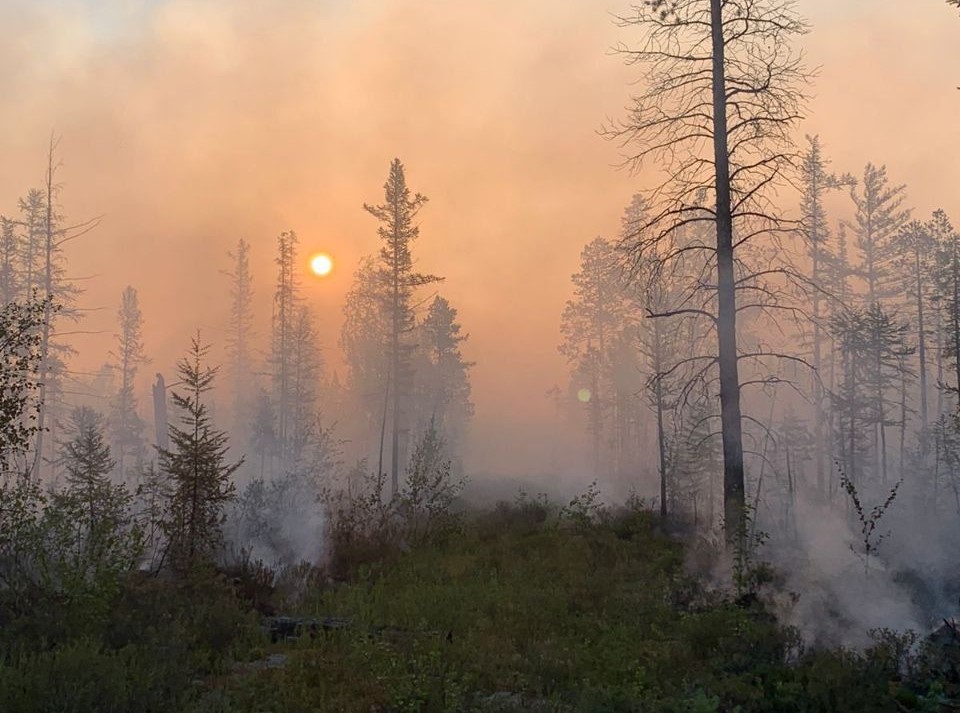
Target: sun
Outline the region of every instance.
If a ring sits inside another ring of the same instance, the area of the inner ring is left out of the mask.
[[[313,273],[320,277],[326,277],[333,271],[333,260],[328,254],[322,253],[318,253],[311,258],[310,263],[310,267]]]

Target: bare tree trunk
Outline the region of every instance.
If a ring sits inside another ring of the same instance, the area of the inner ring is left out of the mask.
[[[380,428],[379,449],[378,468],[377,475],[378,479],[384,474],[383,465],[383,457],[385,433],[390,391],[390,374],[388,369],[384,396],[384,400]]]
[[[44,298],[44,317],[41,334],[39,380],[40,387],[39,392],[40,407],[37,419],[36,449],[33,470],[37,469],[43,457],[44,437],[46,426],[48,383],[50,376],[50,349],[51,323],[53,315],[53,265],[54,239],[53,216],[54,184],[54,154],[56,143],[51,135],[48,153],[48,165],[46,175],[45,247]]]
[[[391,460],[391,495],[396,496],[399,491],[399,437],[401,404],[400,403],[399,372],[401,360],[399,351],[400,345],[401,316],[400,311],[400,282],[399,267],[396,262],[393,272],[393,298],[391,343],[392,351],[392,363],[391,368],[394,386],[393,397]]]
[[[819,303],[819,290],[815,287],[813,299],[814,357],[814,372],[813,389],[815,402],[814,425],[814,432],[816,471],[816,484],[818,497],[823,498],[825,494],[825,478],[824,459],[829,450],[825,447],[824,432],[824,398],[821,369],[822,365],[820,316]],[[812,274],[815,282],[819,285],[819,245],[814,241],[813,255],[814,265]]]
[[[713,117],[713,133],[715,168],[718,292],[718,318],[717,322],[719,357],[721,416],[724,468],[724,525],[727,542],[732,544],[743,538],[745,518],[744,505],[744,471],[736,325],[736,302],[734,266],[733,228],[730,181],[725,67],[725,41],[723,31],[722,0],[711,0]]]
[[[952,276],[953,299],[951,307],[951,323],[953,342],[954,363],[955,371],[957,404],[960,404],[960,253],[958,253],[958,245],[956,239],[952,243]]]
[[[907,390],[906,375],[905,371],[906,365],[902,363],[900,364],[901,386],[901,391],[900,395],[901,399],[900,406],[901,416],[900,420],[899,437],[898,472],[898,479],[904,477],[904,457],[906,446],[906,436],[908,411],[907,406]]]
[[[937,384],[942,386],[944,377],[944,367],[943,363],[944,341],[943,317],[941,309],[936,311],[937,318],[936,331],[936,362]],[[944,412],[944,388],[937,388],[937,417],[939,418]]]
[[[925,316],[922,279],[920,246],[918,244],[915,248],[915,267],[918,326],[918,349],[922,431],[926,432],[929,424],[928,411],[928,397],[926,351]],[[925,448],[924,442],[922,438],[920,447]]]
[[[661,376],[663,372],[662,355],[662,342],[660,320],[654,320],[654,337],[655,341],[654,350],[655,359],[654,366],[656,377],[656,386],[655,390],[656,406],[657,430],[659,458],[660,492],[660,512],[661,520],[665,522],[668,514],[667,505],[667,465],[666,442],[664,423],[664,408],[663,385]]]

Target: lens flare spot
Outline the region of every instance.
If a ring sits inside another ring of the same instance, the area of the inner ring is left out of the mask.
[[[310,263],[311,272],[320,277],[326,277],[333,271],[333,260],[328,254],[322,253],[318,253],[311,258]]]
[[[582,403],[587,403],[592,399],[592,394],[590,390],[586,388],[581,388],[577,393],[578,400]]]

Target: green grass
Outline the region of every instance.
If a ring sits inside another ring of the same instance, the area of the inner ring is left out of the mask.
[[[895,664],[871,672],[862,657],[844,652],[810,655],[790,666],[788,658],[799,656],[794,632],[782,629],[758,603],[743,607],[718,594],[707,591],[683,574],[683,546],[657,533],[654,517],[636,511],[609,523],[586,528],[534,525],[507,509],[472,520],[461,535],[359,568],[352,581],[311,598],[301,614],[347,616],[354,624],[348,629],[304,638],[291,648],[288,667],[220,681],[215,696],[224,711],[459,711],[463,710],[622,711],[898,711]]]

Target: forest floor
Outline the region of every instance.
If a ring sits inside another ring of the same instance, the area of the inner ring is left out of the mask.
[[[591,523],[584,518],[560,524],[528,504],[519,508],[506,506],[471,517],[462,532],[358,567],[351,582],[307,596],[297,614],[350,624],[304,634],[299,640],[276,643],[258,652],[260,658],[281,655],[282,665],[259,667],[255,672],[209,682],[207,703],[221,702],[223,711],[634,711],[837,711],[950,710],[949,685],[906,649],[911,640],[884,632],[869,652],[804,651],[796,632],[778,625],[759,598],[716,591],[684,573],[685,545],[660,533],[655,516],[639,510]]]
[[[414,547],[388,548],[385,554],[357,559],[340,583],[310,579],[296,597],[273,592],[279,606],[296,606],[282,613],[307,618],[301,635],[273,641],[263,632],[263,619],[221,574],[190,585],[138,584],[116,601],[95,630],[38,653],[7,654],[0,666],[0,709],[7,713],[117,711],[191,711],[195,713],[305,713],[309,711],[445,711],[658,712],[765,711],[882,712],[955,710],[956,666],[936,667],[905,638],[885,633],[869,651],[804,650],[795,631],[779,625],[758,596],[737,596],[711,587],[686,573],[687,545],[660,532],[656,516],[638,509],[592,523],[584,519],[561,521],[535,506],[505,506],[468,516],[462,527]]]

